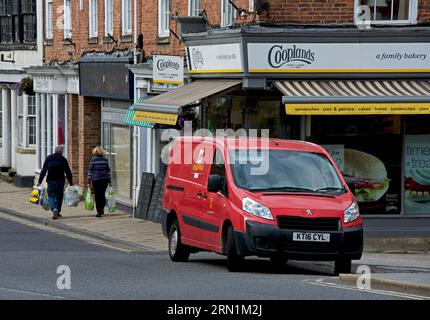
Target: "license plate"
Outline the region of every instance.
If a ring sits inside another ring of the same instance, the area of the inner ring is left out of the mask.
[[[293,235],[293,241],[301,241],[320,242],[330,242],[330,234],[323,233],[319,233],[299,232],[294,232]]]

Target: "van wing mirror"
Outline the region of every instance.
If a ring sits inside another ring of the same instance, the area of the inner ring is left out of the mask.
[[[221,176],[215,174],[211,174],[209,177],[208,184],[207,188],[208,192],[212,192],[216,193],[216,192],[220,191],[221,187]]]
[[[346,180],[347,184],[347,185],[350,190],[354,195],[355,193],[356,188],[355,185],[355,181],[350,179],[348,179]]]

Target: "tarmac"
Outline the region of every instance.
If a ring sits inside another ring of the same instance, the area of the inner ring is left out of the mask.
[[[96,211],[85,211],[82,200],[77,207],[69,207],[63,204],[62,217],[57,220],[52,220],[51,212],[43,210],[41,206],[30,203],[29,198],[32,188],[20,188],[6,182],[0,181],[0,212],[3,216],[7,216],[12,220],[16,219],[29,222],[43,229],[54,229],[71,236],[81,236],[111,246],[131,252],[137,252],[149,254],[167,253],[167,240],[163,237],[160,225],[152,222],[133,218],[130,213],[120,210],[113,213],[106,212],[102,218],[95,217]],[[365,245],[364,249],[366,253],[397,254],[418,254],[423,257],[422,263],[428,267],[427,271],[399,272],[392,270],[388,272],[381,270],[372,273],[372,282],[375,286],[413,293],[430,295],[430,230],[429,225],[430,218],[416,217],[411,221],[405,223],[406,219],[394,219],[379,217],[373,217],[365,220]],[[347,283],[356,282],[360,274],[339,275],[340,281]],[[418,227],[417,232],[413,232],[416,223]]]

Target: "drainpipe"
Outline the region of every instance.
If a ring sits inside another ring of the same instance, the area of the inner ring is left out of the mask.
[[[138,154],[140,153],[138,141],[139,133],[139,129],[137,126],[133,126],[133,185],[132,189],[133,195],[133,218],[135,218],[135,214],[137,205],[137,191],[139,172],[139,158]],[[138,0],[134,0],[134,64],[137,64],[138,60],[137,59],[137,51],[136,47],[138,36]],[[137,97],[136,88],[136,81],[134,78],[134,90],[135,102]]]

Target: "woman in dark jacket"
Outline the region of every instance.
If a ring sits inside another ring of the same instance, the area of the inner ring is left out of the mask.
[[[106,204],[106,199],[105,194],[107,186],[111,184],[111,179],[110,168],[107,160],[105,156],[105,152],[102,147],[98,146],[93,149],[93,157],[90,161],[88,171],[87,181],[95,195],[95,201],[96,205],[97,213],[96,217],[101,217],[104,213],[104,208]]]

